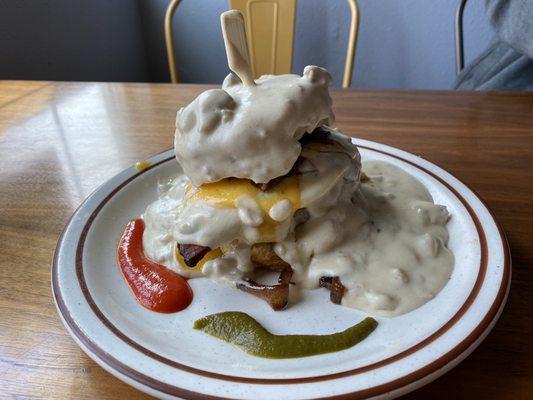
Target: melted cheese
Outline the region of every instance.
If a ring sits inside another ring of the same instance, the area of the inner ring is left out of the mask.
[[[286,200],[290,202],[292,209],[287,218],[292,218],[294,212],[300,208],[300,189],[298,179],[293,176],[285,178],[280,182],[267,190],[263,191],[250,180],[244,179],[227,178],[213,183],[208,183],[197,187],[190,184],[187,186],[185,196],[185,206],[195,201],[201,200],[211,205],[219,207],[236,208],[236,200],[243,196],[247,196],[255,201],[263,213],[263,222],[258,226],[260,242],[272,242],[276,241],[276,229],[280,222],[275,221],[268,215],[271,208],[280,202]]]

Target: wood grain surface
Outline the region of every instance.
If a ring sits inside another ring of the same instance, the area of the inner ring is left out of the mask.
[[[0,398],[71,399],[139,399],[148,397],[129,387],[100,368],[80,350],[64,329],[55,310],[50,287],[50,265],[57,238],[72,212],[96,187],[134,162],[171,147],[176,109],[191,100],[207,86],[193,85],[94,83],[65,83],[0,81]],[[510,296],[502,317],[484,343],[457,367],[434,382],[408,395],[404,399],[533,399],[533,94],[432,92],[424,91],[368,91],[348,90],[332,92],[338,127],[348,134],[388,144],[422,156],[448,170],[478,192],[495,214],[508,236],[513,260],[513,275]]]

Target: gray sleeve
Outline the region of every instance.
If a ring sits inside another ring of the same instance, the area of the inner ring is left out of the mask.
[[[533,58],[533,0],[486,0],[486,9],[491,22],[500,39],[508,44],[520,53],[525,55],[530,58]]]

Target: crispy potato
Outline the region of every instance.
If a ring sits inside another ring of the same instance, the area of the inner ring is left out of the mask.
[[[274,271],[280,272],[284,270],[288,267],[290,268],[290,265],[284,261],[274,252],[272,243],[257,243],[252,246],[251,253],[251,260],[254,265],[268,269]]]
[[[236,283],[238,289],[251,294],[264,300],[271,306],[273,310],[278,311],[284,308],[288,304],[290,282],[293,272],[292,268],[289,266],[280,272],[277,285],[266,285],[258,283],[256,281],[249,279],[244,279]]]

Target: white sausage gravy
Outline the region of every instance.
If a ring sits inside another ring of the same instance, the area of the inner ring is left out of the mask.
[[[328,72],[318,67],[306,67],[303,75],[266,76],[258,79],[255,87],[245,87],[235,78],[227,78],[221,90],[206,91],[189,105],[178,112],[175,145],[176,156],[186,174],[159,185],[159,199],[148,206],[143,216],[145,224],[143,245],[146,256],[188,277],[206,277],[234,287],[243,278],[254,278],[257,270],[251,258],[253,244],[265,242],[272,243],[275,253],[293,269],[292,282],[302,289],[318,289],[320,277],[338,277],[345,289],[341,305],[388,317],[400,315],[415,309],[435,297],[448,281],[453,269],[454,257],[447,248],[448,234],[446,227],[449,216],[446,207],[434,204],[431,195],[421,183],[400,168],[384,162],[367,160],[362,163],[356,146],[340,132],[325,125],[334,119],[327,89],[330,79]],[[177,243],[204,246],[219,250],[218,256],[205,261],[199,268],[190,268],[177,259]],[[253,184],[267,182],[278,179],[270,192],[261,192]]]

